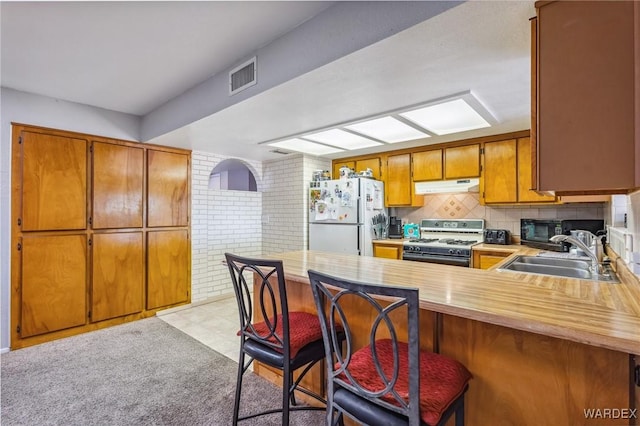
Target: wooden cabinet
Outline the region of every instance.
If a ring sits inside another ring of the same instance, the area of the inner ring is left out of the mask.
[[[518,196],[518,201],[522,203],[556,202],[557,196],[540,194],[533,189],[534,187],[532,180],[532,168],[534,164],[532,157],[532,146],[531,138],[519,138],[517,141],[517,157],[518,155],[517,168]]]
[[[532,21],[537,43],[532,61],[537,64],[534,77],[536,93],[534,100],[537,165],[537,189],[542,191],[598,193],[625,192],[630,189],[640,187],[640,113],[640,26],[640,1],[558,1],[537,3],[537,21]]]
[[[18,138],[18,146],[13,148],[20,151],[21,163],[13,165],[18,172],[22,195],[16,200],[21,206],[19,217],[22,231],[71,230],[85,229],[87,224],[87,140],[82,138],[64,137],[58,135],[25,131]]]
[[[144,170],[144,150],[140,148],[100,142],[93,142],[92,146],[93,174],[92,172],[93,187],[92,224],[94,229],[123,228],[140,228],[143,224],[143,192]]]
[[[412,164],[413,178],[414,182],[419,181],[442,180],[443,176],[443,150],[440,149],[417,152],[412,153]]]
[[[470,144],[461,146],[445,148],[444,153],[444,166],[445,170],[444,177],[446,179],[452,179],[478,177],[480,176],[480,144]]]
[[[483,152],[482,194],[481,201],[486,204],[538,203],[545,202],[556,202],[556,196],[540,195],[531,189],[531,154],[530,137],[523,138],[484,143]]]
[[[190,151],[24,125],[13,125],[12,162],[11,348],[18,348],[154,315],[159,308],[185,303],[190,300]]]
[[[403,154],[399,155],[391,155],[387,157],[387,172],[385,189],[387,205],[391,206],[398,205],[411,205],[412,195],[410,181],[411,183],[411,169],[410,154]]]
[[[158,151],[150,149],[147,154],[148,158],[148,227],[173,226],[187,226],[189,206],[188,202],[189,170],[189,156],[184,154],[169,152]]]
[[[340,177],[340,168],[345,167],[347,167],[355,171],[356,169],[355,160],[344,161],[340,160],[333,161],[332,179],[339,179]]]
[[[484,144],[484,158],[483,179],[484,183],[483,198],[485,203],[514,203],[518,201],[517,194],[517,144],[515,139],[488,143]]]
[[[333,163],[333,172],[332,179],[339,179],[340,175],[340,167],[347,167],[358,173],[362,171],[366,171],[369,167],[372,171],[373,177],[378,180],[382,180],[382,166],[381,168],[382,159],[378,156],[374,157],[345,161],[338,160]]]
[[[143,308],[144,276],[144,249],[142,232],[120,232],[117,233],[94,234],[92,240],[92,266],[91,319],[95,322],[141,312]]]
[[[473,252],[472,264],[473,268],[482,269],[488,269],[493,266],[502,261],[513,253],[509,253],[501,251],[496,251],[480,249],[475,249],[471,252]]]
[[[373,256],[376,257],[386,258],[393,259],[402,259],[402,253],[403,249],[402,244],[389,243],[379,242],[373,241]]]
[[[25,235],[20,242],[21,278],[19,299],[12,302],[12,315],[19,318],[19,323],[13,327],[18,337],[26,338],[84,325],[88,321],[86,284],[88,275],[87,266],[87,240],[85,235]]]
[[[381,162],[381,157],[375,157],[373,158],[356,160],[355,165],[355,171],[358,173],[362,171],[366,171],[368,169],[372,169],[373,178],[380,180],[382,179]]]
[[[188,234],[186,230],[168,230],[166,231],[153,231],[148,233],[147,266],[148,264],[147,310],[189,301],[189,251]]]
[[[480,176],[480,143],[460,146],[450,147],[426,151],[416,152],[412,153],[413,169],[413,177],[414,181],[423,181],[449,179],[469,178]]]
[[[421,206],[423,202],[423,197],[414,194],[414,185],[411,173],[411,153],[392,155],[387,156],[386,169],[385,190],[386,206]]]

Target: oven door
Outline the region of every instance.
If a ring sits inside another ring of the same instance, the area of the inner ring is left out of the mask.
[[[425,254],[413,253],[404,251],[402,260],[406,260],[424,262],[458,266],[469,267],[470,265],[470,258],[468,257],[451,256],[441,255]]]

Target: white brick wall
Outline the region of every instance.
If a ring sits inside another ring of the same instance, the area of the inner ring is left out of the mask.
[[[263,162],[241,159],[253,173],[257,184],[258,192],[215,190],[208,189],[209,177],[216,165],[230,157],[199,151],[192,151],[192,303],[233,292],[228,269],[222,263],[226,251],[241,255],[258,257],[265,254],[304,249],[308,247],[307,205],[308,187],[314,170],[330,170],[331,160],[292,154],[282,159]]]
[[[216,165],[229,157],[193,150],[192,156],[192,303],[213,297],[233,292],[228,269],[222,263],[226,251],[247,256],[262,256],[262,229],[261,218],[263,193],[262,180],[262,164],[257,161],[241,159],[253,173],[256,179],[258,192],[213,190],[208,189],[209,176]]]
[[[306,249],[308,245],[308,227],[307,223],[308,211],[308,187],[314,170],[329,169],[332,161],[315,157],[290,154],[286,158],[263,162],[263,185],[264,189],[263,198],[263,253],[273,253]]]

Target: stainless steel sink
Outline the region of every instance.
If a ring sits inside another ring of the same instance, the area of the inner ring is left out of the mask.
[[[576,259],[530,256],[519,255],[515,257],[497,270],[503,271],[514,271],[579,279],[617,283],[620,281],[607,264],[602,267],[602,273],[598,274],[591,271],[590,266],[590,262]]]

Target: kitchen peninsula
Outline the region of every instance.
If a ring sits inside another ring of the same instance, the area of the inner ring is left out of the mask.
[[[637,424],[638,388],[632,384],[635,355],[640,354],[640,287],[636,281],[611,284],[514,272],[477,269],[389,259],[308,251],[295,251],[270,256],[284,261],[290,308],[315,312],[306,270],[312,269],[349,279],[375,283],[419,288],[421,309],[421,346],[430,350],[438,346],[440,353],[454,357],[467,366],[474,376],[467,397],[466,416],[468,425],[503,424],[587,424]],[[598,410],[617,409],[618,418],[597,417]]]

